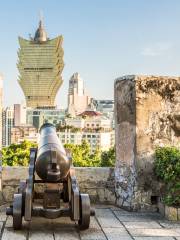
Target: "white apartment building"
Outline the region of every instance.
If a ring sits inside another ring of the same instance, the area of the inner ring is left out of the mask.
[[[100,128],[103,129],[111,129],[111,120],[109,119],[104,116],[97,116],[93,117],[88,117],[84,119],[85,118],[80,117],[72,118],[73,119],[69,118],[65,119],[66,126],[72,126],[76,128],[80,128],[85,129],[83,128],[94,129]]]
[[[80,117],[72,118],[65,119],[65,122],[66,126],[71,126],[72,128],[63,129],[62,131],[57,132],[58,137],[59,137],[63,144],[67,143],[76,144],[81,144],[83,140],[89,142],[92,153],[96,148],[100,148],[103,151],[107,150],[111,147],[114,146],[115,140],[115,136],[114,131],[111,127],[111,120],[103,116],[98,115],[96,116],[84,118]]]
[[[113,147],[115,142],[114,137],[114,130],[109,131],[105,132],[95,132],[85,131],[81,131],[74,133],[73,133],[71,129],[67,129],[63,132],[57,132],[57,134],[63,144],[68,143],[80,145],[84,139],[86,141],[90,144],[90,147],[92,152],[98,148],[102,150],[103,151],[109,150],[110,147]]]

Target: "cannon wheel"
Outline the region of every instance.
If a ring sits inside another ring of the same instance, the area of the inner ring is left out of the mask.
[[[64,182],[63,185],[63,201],[66,202],[64,203],[69,202],[69,198],[68,187],[68,182]]]
[[[25,202],[26,188],[26,181],[20,181],[19,188],[18,189],[18,193],[21,193],[22,195],[22,216],[24,216],[25,208]]]
[[[14,194],[13,209],[13,227],[16,231],[17,230],[21,229],[22,225],[22,194],[18,193],[19,194]]]
[[[79,227],[82,230],[88,229],[89,228],[90,220],[90,202],[89,195],[87,194],[80,194],[80,220],[78,221]]]

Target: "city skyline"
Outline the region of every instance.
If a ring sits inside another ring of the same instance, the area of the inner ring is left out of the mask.
[[[4,106],[11,105],[25,100],[17,81],[18,77],[17,65],[18,35],[27,38],[29,33],[33,36],[35,32],[39,18],[38,14],[41,9],[43,11],[45,26],[51,38],[57,35],[62,34],[64,38],[64,44],[63,42],[65,67],[62,74],[64,82],[58,94],[56,103],[60,107],[66,107],[69,79],[74,72],[79,72],[85,82],[85,86],[91,96],[100,99],[113,98],[113,91],[114,79],[122,75],[133,74],[180,75],[180,60],[179,56],[180,50],[179,37],[180,39],[180,33],[178,25],[180,21],[180,14],[179,16],[180,5],[179,1],[153,1],[144,3],[144,1],[140,0],[134,2],[130,1],[97,1],[85,2],[80,0],[69,4],[64,2],[54,1],[49,2],[45,1],[35,1],[20,3],[7,1],[0,4],[2,10],[0,28],[3,33],[0,42],[0,71],[3,75],[4,87]]]

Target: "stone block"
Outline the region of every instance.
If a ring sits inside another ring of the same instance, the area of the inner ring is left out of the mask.
[[[162,216],[165,216],[165,207],[164,203],[161,202],[163,201],[159,200],[158,203],[158,210]]]
[[[117,229],[109,228],[105,228],[103,229],[108,239],[109,240],[120,240],[118,239],[128,240],[132,239],[129,234],[126,230],[127,229],[121,228],[115,228]]]
[[[166,229],[171,228],[176,228],[180,229],[180,223],[178,220],[177,222],[173,221],[166,220],[162,219],[164,220],[160,220],[159,223],[162,227],[163,225],[163,228],[168,228]]]
[[[3,186],[3,194],[5,202],[11,202],[13,199],[14,193],[17,192],[18,186],[9,185],[11,186],[9,186],[8,184],[7,186]]]
[[[27,178],[28,174],[28,167],[9,167],[5,166],[7,167],[3,167],[2,172],[2,176],[3,184],[5,183],[3,182],[9,181],[7,182],[11,181],[13,182],[17,181],[18,182],[20,180],[25,180]]]
[[[12,229],[14,228],[5,228],[1,239],[4,240],[11,240],[9,239],[18,240],[26,240],[27,238],[27,231],[25,230],[21,230],[17,231]]]
[[[99,201],[101,203],[105,202],[105,197],[104,188],[100,188],[102,189],[97,189],[98,202]]]
[[[173,221],[177,221],[178,219],[178,209],[174,207],[165,206],[165,217],[169,220]]]
[[[132,229],[139,228],[137,229],[141,228],[144,228],[149,229],[147,228],[153,229],[153,228],[157,229],[158,228],[162,228],[159,223],[158,223],[155,221],[152,221],[148,222],[124,222],[124,224],[127,229],[132,228],[130,229],[134,228]]]
[[[180,236],[178,232],[178,230],[174,229],[162,229],[164,228],[153,229],[147,228],[149,229],[129,229],[130,234],[134,237],[137,236],[141,237],[140,236],[144,237],[142,236],[155,237],[173,237]]]
[[[110,189],[105,188],[104,191],[104,197],[106,202],[110,202],[111,204],[115,204],[116,199],[114,189],[108,190]]]
[[[180,222],[180,208],[177,209],[178,213],[178,219]]]
[[[100,229],[94,229],[90,228],[84,231],[80,231],[80,234],[81,240],[105,240],[107,239],[104,234],[102,230]]]
[[[66,228],[60,229],[62,228],[57,228],[56,230],[55,228],[54,235],[53,233],[55,239],[58,240],[66,239],[68,240],[72,239],[70,240],[79,240],[79,235],[75,229],[74,228],[70,229],[71,228]]]

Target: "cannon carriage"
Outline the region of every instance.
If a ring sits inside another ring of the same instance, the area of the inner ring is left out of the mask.
[[[22,217],[26,221],[31,221],[32,216],[39,216],[54,219],[63,216],[70,217],[72,221],[78,222],[79,228],[82,230],[89,228],[90,220],[90,216],[95,214],[94,210],[90,208],[90,202],[89,195],[80,192],[71,159],[70,155],[65,150],[56,133],[55,127],[52,124],[46,123],[42,125],[40,132],[40,138],[38,148],[31,148],[30,152],[29,175],[26,181],[20,181],[18,192],[14,196],[13,204],[6,209],[6,214],[13,216],[13,228],[17,230],[22,228]],[[38,194],[35,190],[35,184],[43,184],[43,194]],[[36,201],[38,199],[42,199],[40,206],[37,206]]]

